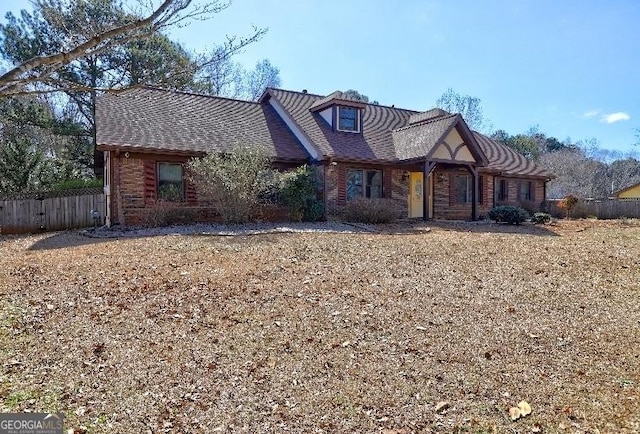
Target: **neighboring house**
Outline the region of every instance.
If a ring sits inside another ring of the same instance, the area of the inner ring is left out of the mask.
[[[100,96],[96,106],[97,149],[105,153],[105,191],[108,197],[107,216],[109,223],[138,223],[160,197],[177,199],[176,206],[202,210],[201,217],[207,219],[206,201],[185,178],[184,164],[191,158],[210,152],[224,152],[237,144],[266,147],[276,167],[286,169],[307,163],[315,166],[322,183],[321,194],[329,214],[335,213],[350,200],[360,197],[392,199],[407,218],[475,220],[497,205],[513,203],[536,211],[545,199],[547,182],[551,177],[548,172],[509,148],[469,129],[462,116],[435,109],[421,112],[355,101],[339,91],[327,96],[277,89],[267,89],[258,103],[150,88],[139,88],[125,92]]]
[[[617,199],[640,199],[640,183],[638,183],[627,187],[616,192],[612,195]]]

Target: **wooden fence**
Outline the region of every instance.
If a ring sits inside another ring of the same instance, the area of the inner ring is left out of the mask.
[[[640,218],[640,200],[626,200],[604,199],[602,200],[580,200],[571,213],[571,217],[577,218],[596,217],[600,219],[635,218]],[[548,207],[550,213],[555,216],[564,217],[566,212],[557,208],[558,201],[547,201]]]
[[[88,194],[83,194],[53,197],[36,197],[16,199],[0,199],[0,234],[12,234],[45,231],[52,231],[88,227],[95,224],[102,225],[105,217],[105,194],[94,191]],[[98,211],[99,217],[95,222],[92,211]]]

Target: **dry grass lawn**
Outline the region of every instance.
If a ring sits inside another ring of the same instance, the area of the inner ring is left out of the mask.
[[[74,433],[352,432],[567,433],[640,433],[640,225],[636,222],[563,222],[543,228],[441,223],[427,226],[386,226],[378,233],[331,234],[307,233],[236,236],[163,236],[128,239],[93,239],[70,233],[0,237],[0,411],[63,411]],[[523,399],[530,403],[533,414],[513,422],[508,410]]]

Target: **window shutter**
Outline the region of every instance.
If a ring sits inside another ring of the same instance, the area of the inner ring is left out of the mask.
[[[189,205],[197,205],[197,192],[195,186],[190,180],[185,177],[184,181],[186,185],[185,189],[186,191],[185,192],[186,200]]]
[[[346,168],[342,163],[337,166],[338,190],[338,204],[343,205],[346,203]]]
[[[509,182],[506,180],[504,180],[504,195],[503,199],[506,203],[509,199]]]
[[[393,178],[393,173],[392,169],[384,169],[382,174],[383,182],[383,197],[386,198],[392,198]]]
[[[455,179],[455,174],[451,173],[449,175],[449,205],[451,206],[455,205],[456,201]]]
[[[530,195],[530,199],[531,201],[535,201],[535,183],[533,182],[529,182]]]
[[[489,197],[488,196],[488,188],[489,180],[486,175],[485,177],[483,174],[482,178],[482,182],[480,186],[482,193],[482,197],[483,201],[482,204],[486,206],[489,206],[491,201]]]
[[[143,164],[144,174],[144,191],[145,203],[153,202],[156,198],[157,189],[156,172],[156,161],[152,160],[144,160],[144,166]]]

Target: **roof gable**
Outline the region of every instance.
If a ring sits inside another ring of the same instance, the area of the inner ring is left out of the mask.
[[[638,183],[633,185],[629,186],[618,191],[613,194],[616,198],[623,199],[631,199],[640,198],[640,183]]]
[[[323,106],[318,103],[322,100],[328,101],[333,99],[314,94],[276,89],[269,89],[262,100],[274,99],[283,107],[291,121],[303,131],[305,136],[309,138],[318,150],[319,159],[336,159],[367,162],[390,163],[397,161],[396,151],[392,139],[392,130],[407,125],[409,117],[414,111],[357,102],[363,106],[361,113],[361,133],[354,133],[337,131],[322,118],[317,108]],[[315,109],[311,110],[312,105]]]
[[[424,120],[393,132],[393,139],[398,152],[398,156],[400,160],[428,159],[434,161],[447,162],[463,164],[472,164],[484,166],[488,163],[486,158],[466,124],[459,114],[449,114],[438,117],[428,117]]]

